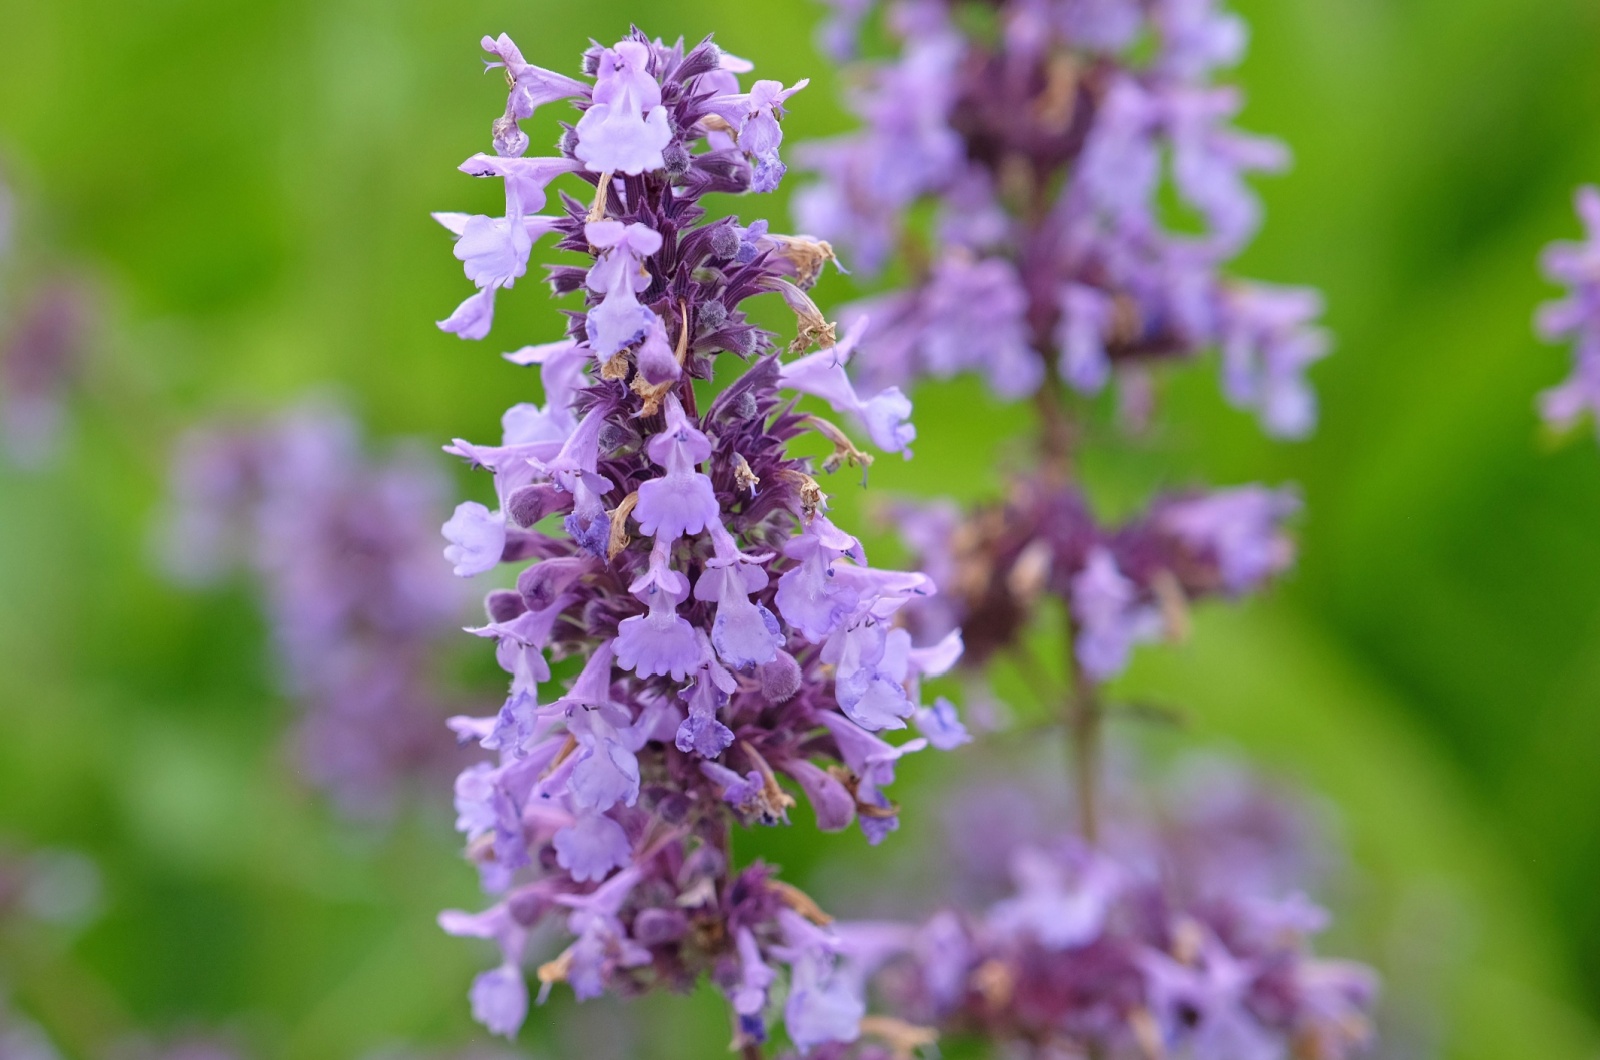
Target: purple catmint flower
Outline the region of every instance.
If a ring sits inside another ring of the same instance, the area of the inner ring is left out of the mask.
[[[1204,771],[1205,784],[1168,787],[1152,807],[1147,799],[1114,806],[1103,837],[1093,850],[1076,835],[1018,836],[1006,821],[961,820],[951,846],[971,846],[973,826],[984,825],[1010,847],[1011,885],[999,899],[941,910],[922,924],[844,923],[833,926],[840,953],[855,956],[900,1029],[935,1028],[960,1042],[978,1034],[1007,1055],[1047,1060],[1064,1041],[1087,1054],[1111,1057],[1180,1056],[1209,1060],[1300,1055],[1314,1044],[1317,1056],[1339,1060],[1359,1054],[1368,1041],[1376,981],[1370,968],[1314,957],[1309,942],[1326,921],[1303,893],[1305,849],[1321,845],[1299,804],[1247,774],[1232,769]],[[1258,865],[1298,863],[1302,871],[1261,873]],[[1287,830],[1262,830],[1260,820],[1294,820]],[[985,857],[965,872],[992,873],[994,857]],[[1187,803],[1191,800],[1223,811],[1198,815]],[[953,796],[970,809],[976,792],[967,789]]]
[[[665,429],[649,441],[647,450],[652,460],[667,473],[640,485],[634,515],[642,533],[670,543],[683,536],[698,534],[720,518],[720,511],[710,478],[695,467],[711,457],[712,447],[705,434],[688,423],[681,404],[675,396],[668,396]]]
[[[843,369],[862,334],[839,332],[805,291],[833,253],[824,242],[770,231],[764,221],[704,220],[705,194],[765,189],[778,181],[781,106],[802,85],[738,84],[749,66],[711,45],[662,44],[635,32],[613,47],[591,49],[592,87],[528,67],[507,37],[490,42],[513,77],[513,119],[547,98],[572,98],[584,113],[556,159],[501,158],[494,163],[522,207],[521,224],[449,220],[470,277],[490,292],[526,274],[528,248],[539,233],[579,261],[549,266],[554,291],[584,296],[563,338],[506,355],[540,372],[546,401],[509,408],[498,445],[456,441],[447,449],[493,475],[494,501],[465,501],[444,529],[455,573],[470,577],[503,562],[523,565],[513,588],[491,590],[477,635],[494,640],[511,688],[497,715],[450,720],[457,735],[498,753],[496,763],[474,763],[456,782],[458,825],[495,905],[484,915],[446,914],[445,929],[495,941],[502,961],[473,987],[473,1012],[496,1033],[513,1035],[525,1016],[522,969],[533,939],[567,935],[562,949],[538,968],[541,999],[563,981],[581,998],[712,979],[729,996],[741,1045],[763,1042],[781,978],[790,1037],[820,1045],[854,1040],[864,1008],[864,977],[824,927],[826,915],[763,866],[731,863],[732,828],[786,822],[798,795],[809,800],[824,831],[858,821],[874,843],[898,825],[898,808],[887,795],[898,757],[931,744],[954,748],[966,735],[950,702],[922,703],[920,680],[955,665],[959,636],[919,641],[898,624],[908,605],[935,593],[927,576],[869,568],[858,542],[831,522],[812,461],[789,454],[791,443],[812,431],[834,446],[825,469],[873,459],[827,417],[797,412],[795,398],[819,396],[885,451],[903,452],[913,437],[909,402],[896,390],[862,399]],[[777,294],[796,316],[787,364],[775,336],[748,321],[745,301]],[[569,198],[550,216],[532,212],[555,176],[593,190],[589,207]],[[584,660],[567,689],[550,689],[550,658]],[[869,731],[902,728],[910,718],[929,735],[896,744]],[[495,126],[497,152],[511,143],[503,122]]]
[[[494,123],[494,143],[497,153],[504,157],[515,157],[525,153],[529,140],[517,123],[531,117],[539,106],[585,94],[590,89],[582,82],[527,63],[516,46],[507,35],[502,34],[497,38],[485,36],[481,43],[484,50],[496,56],[498,61],[485,63],[487,68],[504,68],[510,89],[504,116]]]
[[[637,293],[646,289],[650,281],[649,272],[641,266],[643,259],[657,252],[661,246],[661,235],[640,222],[626,225],[618,221],[591,221],[584,229],[590,245],[604,252],[590,270],[586,282],[590,290],[601,296],[600,304],[589,311],[587,331],[589,344],[603,365],[612,355],[637,341],[656,318],[654,313],[637,302]]]
[[[1308,288],[1281,288],[1258,284],[1238,285],[1226,292],[1219,306],[1223,339],[1225,393],[1235,404],[1256,409],[1270,433],[1283,438],[1305,437],[1315,425],[1316,398],[1303,377],[1307,368],[1327,354],[1329,342],[1324,332],[1310,323],[1322,312],[1321,295]]]
[[[803,79],[786,90],[779,81],[756,80],[748,93],[733,93],[714,97],[707,108],[727,123],[729,133],[752,163],[751,192],[773,191],[787,171],[779,156],[782,134],[779,122],[787,99],[808,85],[810,79]]]
[[[799,392],[821,398],[837,412],[850,414],[865,426],[874,444],[886,452],[900,452],[910,458],[909,444],[915,439],[915,427],[910,424],[911,404],[898,387],[890,386],[865,402],[859,397],[845,370],[849,357],[861,340],[868,321],[865,317],[859,319],[842,340],[835,345],[800,358],[784,366],[780,373],[784,385]]]
[[[84,283],[64,277],[48,278],[40,282],[20,282],[11,290],[12,273],[21,281],[24,259],[17,244],[15,199],[9,187],[0,179],[0,326],[0,402],[0,449],[9,463],[22,470],[39,470],[51,464],[63,446],[66,421],[65,402],[82,372],[86,345],[92,329],[92,293]]]
[[[708,658],[694,627],[677,612],[689,593],[688,579],[680,572],[670,569],[668,555],[673,538],[658,538],[658,545],[653,549],[650,568],[629,586],[629,591],[651,608],[647,614],[630,616],[619,623],[616,647],[618,665],[642,677],[669,676],[681,682]]]
[[[1298,512],[1300,504],[1293,492],[1249,486],[1214,493],[1191,499],[1177,499],[1162,505],[1155,519],[1195,554],[1214,561],[1223,591],[1235,595],[1254,591],[1271,577],[1287,569],[1294,559],[1293,545],[1283,532],[1283,522]]]
[[[1108,680],[1123,671],[1136,645],[1182,631],[1188,604],[1215,595],[1234,597],[1260,590],[1291,565],[1295,551],[1284,527],[1300,508],[1293,491],[1252,486],[1158,497],[1139,515],[1118,527],[1099,524],[1078,490],[1045,477],[1017,481],[1006,498],[962,516],[946,504],[898,506],[895,519],[924,567],[945,587],[938,597],[909,601],[909,629],[924,641],[959,630],[967,649],[963,662],[972,665],[1014,641],[1047,594],[1066,600],[1074,621],[1075,657],[1095,681]]]
[[[473,1017],[494,1034],[512,1035],[525,1019],[529,1002],[528,989],[519,969],[512,965],[504,964],[476,977],[472,985],[470,996]]]
[[[260,584],[276,643],[284,689],[302,706],[296,741],[300,762],[314,784],[329,789],[345,809],[362,815],[383,811],[407,774],[441,767],[447,759],[433,735],[450,697],[429,679],[444,647],[440,635],[463,615],[467,602],[459,584],[440,568],[433,530],[447,493],[442,469],[405,447],[375,458],[363,452],[356,423],[336,407],[307,403],[274,420],[253,426],[205,426],[193,429],[177,446],[170,486],[170,510],[158,542],[167,570],[186,582],[212,582],[236,567],[249,569]],[[482,569],[501,558],[504,522],[481,505],[464,506],[450,522],[452,560],[462,569]]]
[[[504,548],[506,535],[506,520],[504,514],[498,511],[492,512],[479,502],[463,502],[443,528],[443,533],[451,543],[445,553],[457,576],[468,577],[490,570],[499,563]]]
[[[1575,194],[1576,209],[1585,231],[1582,242],[1557,241],[1545,249],[1541,263],[1546,277],[1568,289],[1565,297],[1541,305],[1535,320],[1540,337],[1549,342],[1570,342],[1573,347],[1573,370],[1566,381],[1540,395],[1539,406],[1544,420],[1560,428],[1568,428],[1587,412],[1600,425],[1600,188],[1584,185]]]
[[[1057,951],[1081,948],[1102,935],[1112,905],[1122,886],[1122,873],[1114,863],[1089,851],[1074,851],[1070,858],[1056,858],[1035,849],[1025,848],[1014,853],[1012,869],[1018,894],[997,904],[990,913],[989,924],[1002,935],[1025,935],[1046,950]]]
[[[535,215],[546,203],[545,187],[558,175],[578,168],[576,163],[566,159],[532,159],[475,154],[458,168],[473,176],[504,179],[507,210],[502,218],[441,212],[432,216],[456,237],[455,256],[463,262],[464,271],[480,291],[466,300],[439,327],[467,339],[482,339],[492,324],[494,294],[499,288],[512,286],[525,272],[533,242],[554,230],[553,220]]]
[[[664,168],[663,152],[672,137],[659,83],[647,67],[651,59],[649,45],[637,40],[626,40],[600,53],[592,103],[576,126],[577,141],[574,152],[590,171],[603,174],[614,172],[632,175]]]
[[[1061,289],[1059,306],[1060,318],[1056,339],[1060,351],[1059,372],[1063,380],[1075,390],[1088,394],[1098,393],[1110,379],[1111,364],[1107,349],[1115,309],[1113,300],[1100,289],[1070,282]]]
[[[779,912],[784,935],[783,951],[792,964],[793,976],[784,1011],[785,1027],[793,1044],[803,1053],[822,1043],[852,1041],[858,1036],[860,1022],[866,1011],[859,986],[852,982],[849,973],[838,965],[839,941],[829,933],[789,910]]]
[[[1283,145],[1233,127],[1243,99],[1234,87],[1213,83],[1215,72],[1238,61],[1246,44],[1243,23],[1213,0],[1010,0],[996,5],[997,35],[967,33],[950,18],[946,4],[902,1],[888,5],[887,27],[902,45],[897,58],[868,68],[863,89],[851,100],[864,128],[856,134],[800,148],[798,158],[818,178],[796,197],[796,216],[868,273],[877,271],[899,242],[916,243],[907,219],[920,201],[932,203],[943,245],[911,254],[912,280],[906,290],[868,300],[842,316],[875,321],[855,371],[877,387],[977,369],[1002,398],[1020,398],[1061,382],[1084,394],[1096,394],[1113,380],[1137,377],[1147,361],[1224,351],[1224,391],[1232,402],[1255,411],[1275,436],[1302,437],[1316,420],[1304,370],[1327,352],[1325,336],[1312,326],[1322,307],[1315,293],[1239,284],[1222,273],[1259,227],[1261,210],[1248,179],[1288,165]],[[1180,199],[1199,221],[1199,231],[1172,228],[1162,201]],[[864,4],[842,9],[847,24],[859,22]]]

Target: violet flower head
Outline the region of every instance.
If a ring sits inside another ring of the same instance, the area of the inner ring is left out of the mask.
[[[946,505],[900,505],[896,521],[922,566],[945,586],[940,596],[915,601],[908,610],[912,634],[927,640],[959,631],[967,647],[962,665],[975,666],[1014,643],[1048,596],[1066,601],[1072,619],[1076,662],[1097,683],[1121,674],[1139,644],[1183,635],[1190,606],[1211,597],[1235,598],[1263,590],[1292,565],[1295,551],[1285,528],[1300,508],[1293,491],[1255,486],[1158,496],[1144,512],[1117,526],[1099,522],[1081,491],[1041,475],[1013,482],[1006,497],[963,514]]]
[[[885,451],[903,453],[914,436],[910,403],[899,391],[859,392],[844,371],[862,336],[840,332],[804,291],[833,253],[824,242],[770,232],[764,221],[706,220],[705,195],[767,190],[782,177],[780,117],[798,85],[738,84],[749,66],[711,44],[662,43],[637,32],[586,56],[593,84],[537,73],[527,83],[573,99],[583,113],[554,158],[512,160],[586,194],[501,232],[474,281],[489,292],[526,273],[532,232],[549,233],[566,258],[547,269],[556,295],[581,295],[562,338],[506,355],[541,374],[545,403],[513,406],[494,445],[457,440],[447,449],[493,476],[493,502],[464,501],[444,527],[447,559],[464,578],[519,563],[516,590],[492,590],[478,636],[492,640],[511,687],[496,716],[452,718],[451,729],[499,755],[465,769],[455,785],[458,825],[495,905],[482,914],[445,913],[447,932],[493,940],[502,956],[471,988],[473,1013],[494,1033],[514,1036],[530,1004],[524,969],[536,946],[563,939],[536,969],[538,1001],[563,982],[580,998],[690,985],[705,975],[729,996],[739,1046],[760,1044],[780,1017],[793,1040],[821,1046],[854,1040],[864,1011],[864,979],[826,927],[827,915],[764,866],[731,863],[732,828],[786,823],[800,793],[827,832],[858,822],[873,843],[897,827],[899,810],[886,793],[900,758],[928,746],[957,747],[966,735],[948,699],[924,705],[920,682],[955,665],[959,636],[919,642],[901,625],[908,605],[936,593],[926,575],[871,568],[858,540],[831,522],[817,474],[874,459],[840,424],[796,410],[795,398],[817,396]],[[745,316],[752,297],[791,307],[797,332],[786,348]],[[834,449],[819,469],[788,450],[810,432]],[[551,663],[567,658],[581,668],[566,686],[553,683]],[[909,719],[935,736],[890,741]],[[523,63],[510,38],[498,37],[497,54]],[[732,380],[713,394],[712,376]]]
[[[842,952],[872,955],[863,962],[885,1004],[884,1033],[890,1040],[918,1027],[947,1034],[958,1043],[975,1035],[1011,1056],[1042,1059],[1064,1055],[1091,1055],[1123,1060],[1152,1056],[1192,1057],[1196,1060],[1250,1060],[1303,1055],[1337,1059],[1359,1057],[1369,1043],[1377,981],[1366,966],[1315,957],[1310,942],[1327,920],[1306,895],[1305,850],[1324,845],[1297,801],[1232,766],[1202,770],[1139,811],[1117,806],[1099,843],[1092,849],[1077,836],[1013,837],[1011,891],[991,904],[942,910],[922,924],[842,923],[835,928]]]
[[[299,762],[313,784],[328,789],[345,810],[360,815],[383,813],[407,775],[443,767],[450,751],[435,729],[448,710],[445,693],[433,687],[431,675],[443,644],[441,636],[466,611],[466,595],[439,562],[433,531],[447,495],[443,472],[419,451],[400,448],[375,460],[364,453],[355,422],[337,407],[308,402],[275,420],[251,426],[213,425],[192,429],[177,445],[171,478],[169,512],[157,543],[168,571],[182,582],[214,582],[235,568],[248,570],[259,583],[273,632],[285,691],[299,703],[303,713],[294,738]],[[487,531],[454,520],[459,542],[452,550],[458,565],[471,565]]]
[[[1569,342],[1573,350],[1573,368],[1566,381],[1540,395],[1539,406],[1544,420],[1559,428],[1569,428],[1587,412],[1600,428],[1600,188],[1584,185],[1575,194],[1576,209],[1585,231],[1582,241],[1558,241],[1545,248],[1541,267],[1548,279],[1567,288],[1565,296],[1540,306],[1535,321],[1539,336],[1548,342]]]
[[[856,371],[878,387],[977,369],[1000,398],[1017,399],[1060,384],[1086,395],[1134,378],[1152,362],[1193,357],[1208,349],[1222,350],[1224,390],[1230,401],[1255,412],[1272,435],[1300,438],[1315,424],[1315,404],[1303,374],[1327,349],[1326,337],[1314,326],[1322,304],[1314,292],[1239,284],[1224,270],[1260,227],[1261,209],[1248,180],[1288,166],[1284,146],[1233,127],[1243,97],[1213,78],[1243,56],[1244,23],[1213,0],[1007,0],[996,5],[997,33],[976,34],[942,1],[898,0],[885,5],[884,26],[900,45],[896,58],[867,66],[851,104],[863,125],[859,132],[801,148],[798,158],[815,179],[796,196],[796,215],[805,228],[837,246],[851,264],[871,275],[904,246],[913,277],[907,289],[841,311],[846,320],[869,314],[873,322]],[[874,5],[835,0],[831,35],[844,45]],[[933,207],[938,244],[929,252],[907,217],[921,203]],[[1167,197],[1180,201],[1197,223],[1181,227],[1168,221]]]

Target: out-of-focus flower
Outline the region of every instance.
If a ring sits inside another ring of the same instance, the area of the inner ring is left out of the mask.
[[[449,712],[449,694],[435,684],[441,644],[467,611],[467,597],[439,559],[433,529],[448,500],[444,471],[421,451],[401,448],[376,459],[363,451],[357,426],[348,414],[328,404],[306,403],[273,421],[250,425],[213,424],[192,429],[177,445],[172,474],[170,510],[157,542],[167,569],[183,581],[205,583],[241,566],[250,570],[262,586],[286,690],[304,709],[295,739],[298,759],[313,783],[330,791],[346,810],[364,815],[385,811],[405,775],[445,762],[451,750],[436,728]],[[471,566],[490,531],[478,526],[458,527],[457,564]],[[495,541],[491,561],[499,561],[500,543]]]
[[[1540,399],[1540,410],[1547,421],[1559,427],[1568,427],[1587,413],[1595,420],[1600,431],[1600,188],[1584,185],[1575,194],[1576,209],[1585,231],[1583,241],[1558,241],[1547,247],[1541,260],[1545,274],[1552,281],[1568,288],[1563,298],[1542,304],[1535,319],[1539,336],[1550,342],[1570,342],[1573,348],[1573,369],[1566,382],[1545,392]]]
[[[933,206],[941,246],[907,254],[914,278],[907,289],[840,310],[843,318],[872,317],[858,373],[879,387],[976,369],[1002,399],[1027,397],[1053,377],[1088,395],[1141,364],[1222,349],[1224,390],[1231,402],[1254,411],[1272,435],[1300,438],[1314,425],[1316,409],[1304,372],[1328,349],[1317,292],[1237,283],[1222,271],[1259,228],[1260,207],[1247,182],[1252,174],[1285,169],[1289,158],[1281,144],[1233,128],[1242,95],[1212,78],[1243,55],[1244,23],[1208,0],[1009,0],[996,6],[997,34],[972,34],[944,2],[900,0],[887,5],[886,26],[901,46],[895,59],[871,65],[851,102],[864,127],[857,133],[799,148],[800,163],[817,178],[796,196],[799,223],[840,249],[850,263],[872,274],[920,229],[909,217],[921,203]],[[842,47],[873,5],[839,1],[829,38]],[[1181,202],[1195,224],[1173,222],[1168,197]]]
[[[841,951],[872,954],[868,968],[898,1029],[928,1027],[958,1039],[975,1034],[1024,1058],[1090,1055],[1122,1060],[1159,1056],[1225,1060],[1309,1055],[1328,1058],[1355,1057],[1368,1044],[1377,977],[1363,966],[1315,957],[1309,940],[1326,925],[1326,915],[1305,896],[1311,854],[1324,845],[1303,806],[1238,768],[1214,759],[1187,763],[1150,811],[1116,807],[1096,848],[1069,834],[1020,835],[1006,819],[979,823],[967,817],[952,843],[970,843],[972,826],[984,824],[1011,847],[1012,892],[983,907],[943,910],[920,924],[840,923]],[[972,865],[992,873],[988,857]]]

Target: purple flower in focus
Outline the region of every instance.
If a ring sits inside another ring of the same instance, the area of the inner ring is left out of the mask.
[[[672,135],[659,84],[648,68],[651,56],[649,46],[638,40],[625,40],[600,52],[592,102],[576,126],[577,143],[573,151],[591,172],[636,174],[664,168],[663,152]]]
[[[604,252],[590,270],[586,282],[590,290],[601,296],[600,304],[589,311],[587,322],[588,343],[602,363],[640,338],[655,319],[655,315],[637,301],[637,294],[649,287],[650,277],[641,262],[661,248],[661,235],[640,223],[625,225],[618,221],[594,221],[585,226],[585,234],[592,246]]]
[[[685,535],[699,534],[719,518],[720,511],[710,478],[695,467],[710,457],[712,449],[706,435],[689,424],[679,401],[673,396],[667,403],[666,428],[649,441],[648,451],[652,461],[666,470],[664,475],[641,484],[634,513],[642,533],[671,542]]]
[[[779,158],[782,133],[779,121],[783,113],[783,104],[788,98],[808,85],[810,79],[803,79],[786,90],[779,81],[757,80],[749,92],[714,97],[707,106],[727,122],[740,149],[751,159],[753,169],[750,190],[754,192],[769,192],[776,188],[786,172],[786,167]]]
[[[523,565],[514,588],[490,591],[482,627],[510,679],[506,703],[491,717],[450,719],[455,734],[498,754],[460,774],[456,790],[458,825],[495,905],[475,917],[452,913],[445,929],[494,941],[502,962],[473,988],[474,1014],[502,1033],[522,1021],[524,950],[564,932],[566,942],[538,968],[541,999],[564,981],[579,999],[712,980],[729,996],[741,1044],[766,1040],[769,993],[785,977],[790,1036],[817,1043],[854,1041],[864,1009],[864,977],[821,926],[827,916],[765,866],[732,864],[732,828],[785,822],[796,798],[778,777],[792,777],[827,831],[857,820],[874,843],[898,825],[898,809],[886,793],[898,758],[931,742],[953,748],[965,735],[950,704],[923,705],[920,682],[956,663],[959,636],[919,648],[895,616],[935,590],[926,576],[869,568],[855,539],[831,524],[813,462],[788,452],[809,431],[835,446],[825,467],[871,459],[830,420],[797,412],[784,391],[816,395],[857,421],[884,450],[903,451],[912,438],[909,403],[897,390],[862,400],[843,371],[857,333],[835,346],[836,327],[804,292],[833,253],[825,242],[771,232],[764,221],[704,220],[703,195],[768,188],[781,177],[779,117],[790,90],[770,81],[739,88],[748,66],[705,41],[693,47],[650,40],[636,31],[614,47],[592,49],[593,89],[527,66],[507,37],[491,42],[513,78],[512,119],[547,98],[574,97],[584,112],[559,159],[521,159],[504,118],[483,168],[507,179],[507,218],[444,216],[471,279],[491,293],[521,277],[537,234],[582,262],[549,266],[553,291],[583,297],[563,339],[522,348],[506,358],[540,371],[545,403],[512,405],[495,446],[456,440],[447,449],[493,475],[494,504],[466,501],[446,526],[448,559],[465,576],[508,562]],[[796,359],[783,365],[770,335],[745,317],[744,300],[776,291],[797,315]],[[593,205],[537,216],[548,180],[566,172],[595,186]],[[893,745],[845,718],[888,730],[914,717],[930,736]],[[583,660],[563,695],[540,689],[553,675],[548,657]],[[488,299],[468,312],[463,333],[487,332]]]

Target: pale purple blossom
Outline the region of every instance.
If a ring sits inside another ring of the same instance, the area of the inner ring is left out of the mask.
[[[365,452],[355,422],[336,406],[307,402],[271,422],[195,428],[178,443],[170,487],[172,502],[157,543],[168,571],[187,582],[215,582],[235,567],[250,570],[261,589],[277,648],[276,676],[303,712],[295,736],[298,759],[313,783],[329,789],[350,812],[366,815],[385,811],[408,774],[431,771],[447,762],[450,749],[436,734],[450,695],[434,685],[442,641],[460,622],[468,602],[439,556],[434,532],[447,505],[443,470],[404,446],[376,457]],[[450,520],[451,557],[464,573],[500,562],[506,536],[502,517],[472,503]]]
[[[666,109],[662,106],[660,85],[647,68],[650,58],[649,46],[637,40],[624,40],[614,48],[603,49],[599,59],[592,102],[576,126],[577,142],[573,152],[592,172],[636,174],[664,168],[663,150],[672,138]]]
[[[641,262],[661,248],[661,236],[643,224],[604,220],[586,224],[585,233],[591,245],[603,252],[589,272],[586,283],[590,290],[601,296],[600,304],[589,311],[587,327],[589,345],[602,363],[643,336],[656,317],[649,309],[639,304],[637,294],[649,287],[650,277]]]
[[[1137,586],[1120,571],[1111,552],[1102,546],[1090,551],[1083,570],[1072,579],[1070,600],[1072,616],[1078,632],[1075,638],[1076,661],[1094,681],[1104,681],[1119,674],[1127,666],[1133,646],[1157,637],[1163,629],[1159,610],[1142,599]]]
[[[1557,241],[1546,248],[1540,263],[1547,278],[1568,288],[1564,297],[1540,305],[1536,319],[1537,333],[1547,342],[1571,342],[1573,349],[1573,370],[1565,382],[1544,392],[1538,402],[1543,419],[1558,427],[1568,428],[1586,413],[1600,426],[1600,188],[1585,185],[1575,192],[1575,207],[1584,229],[1583,241]]]

